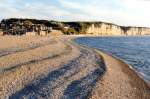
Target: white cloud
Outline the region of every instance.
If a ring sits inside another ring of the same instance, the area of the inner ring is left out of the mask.
[[[150,27],[150,13],[149,15],[150,7],[150,1],[146,0],[81,0],[83,1],[75,0],[55,0],[57,1],[52,0],[49,2],[46,0],[40,0],[36,2],[34,1],[36,0],[31,0],[31,2],[27,2],[23,0],[0,0],[0,9],[1,15],[0,13],[0,18],[18,17],[25,18],[30,18],[49,19],[61,20],[70,21],[104,21],[116,23],[120,25],[129,25],[146,26]]]
[[[112,22],[116,23],[120,25],[126,25],[143,26],[149,26],[150,28],[150,13],[149,15],[150,7],[150,2],[145,0],[112,0],[113,2],[113,3],[106,3],[108,2],[103,3],[103,1],[99,0],[95,0],[96,3],[92,3],[95,1],[91,1],[87,0],[89,1],[88,5],[87,3],[85,4],[77,2],[72,2],[68,0],[64,0],[63,2],[62,0],[60,1],[62,5],[62,6],[66,8],[79,10],[80,14],[83,15],[88,16],[88,18],[85,17],[84,20],[91,20],[105,21]],[[112,6],[110,5],[112,4],[115,3],[117,6],[117,8],[116,8],[112,5]],[[109,0],[105,0],[107,1]]]

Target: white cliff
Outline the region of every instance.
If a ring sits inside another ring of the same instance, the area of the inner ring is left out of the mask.
[[[119,26],[114,24],[104,23],[94,24],[94,23],[88,27],[86,33],[88,34],[99,35],[118,36],[126,35],[130,36],[141,35],[150,35],[150,28],[140,27],[127,27]]]

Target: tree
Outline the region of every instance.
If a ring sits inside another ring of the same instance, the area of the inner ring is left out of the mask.
[[[75,34],[80,34],[73,28],[69,28],[67,32],[68,35]]]
[[[31,27],[33,23],[31,21],[27,20],[23,22],[23,25],[28,28],[30,28]]]
[[[27,31],[31,31],[33,28],[32,27],[33,23],[31,21],[27,20],[23,22],[23,24],[25,27]]]

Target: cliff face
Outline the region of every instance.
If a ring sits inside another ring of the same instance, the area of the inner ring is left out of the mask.
[[[20,22],[22,23],[26,21],[28,21],[34,24],[40,24],[48,27],[52,27],[55,30],[60,30],[65,34],[89,34],[98,35],[115,36],[122,36],[126,35],[130,36],[141,35],[150,35],[150,28],[142,27],[130,27],[120,26],[115,24],[103,22],[66,22],[52,21],[44,20],[28,19],[18,19],[12,18],[10,19],[2,20],[0,24],[4,24],[4,23],[9,26],[9,25],[13,23],[13,24],[16,23]],[[3,32],[2,29],[1,31],[0,29],[0,36]],[[63,27],[67,27],[67,29],[65,28]],[[1,25],[0,28],[1,30]]]
[[[126,30],[126,34],[129,35],[134,35],[132,36],[137,35],[150,35],[150,28],[136,27],[131,27],[127,32]]]
[[[150,28],[142,27],[127,27],[119,26],[114,24],[104,23],[100,23],[96,24],[95,23],[91,24],[87,29],[86,32],[87,34],[100,35],[116,36],[129,35],[127,36],[142,35],[150,35]]]

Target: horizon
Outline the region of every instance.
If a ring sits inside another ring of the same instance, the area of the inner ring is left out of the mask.
[[[116,23],[107,22],[101,21],[65,21],[51,20],[43,19],[29,18],[19,18],[15,17],[17,18],[7,18],[3,20],[12,19],[27,19],[31,20],[29,19],[33,20],[31,19],[35,20],[33,19],[38,20],[42,20],[49,21],[62,22],[93,22],[97,23],[102,22],[100,23],[105,23],[108,24],[106,23],[110,24],[122,27],[131,27],[144,28],[150,28],[150,27],[140,26],[132,26],[128,25],[128,26],[116,24]],[[0,23],[2,20],[4,19],[0,20]]]
[[[4,19],[13,18],[27,18],[32,19],[49,20],[73,22],[80,21],[93,22],[103,22],[112,23],[121,26],[145,27],[150,27],[150,18],[149,20],[150,15],[147,14],[150,9],[150,1],[146,0],[131,0],[133,1],[127,0],[104,0],[106,1],[98,0],[93,1],[87,0],[80,1],[78,0],[70,0],[72,1],[66,0],[50,0],[52,1],[46,0],[38,0],[40,1],[32,0],[28,0],[24,1],[20,0],[10,0],[8,1],[4,0],[0,0],[1,2],[0,6],[0,10],[2,13],[0,16],[0,20]]]

